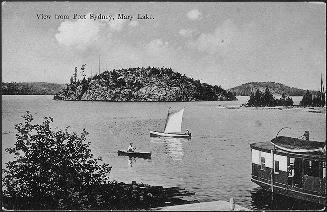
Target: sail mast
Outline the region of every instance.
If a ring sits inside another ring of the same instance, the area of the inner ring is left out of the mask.
[[[166,129],[166,128],[169,116],[170,108],[172,107],[169,107],[168,112],[165,123],[164,132]]]
[[[324,82],[323,84],[322,78],[322,74],[321,72],[320,79],[320,92],[322,93],[323,92],[322,89]]]
[[[183,121],[183,115],[181,118],[181,124]],[[183,108],[182,107],[183,113],[185,108],[184,107]]]
[[[98,63],[99,71],[99,76],[100,74],[100,54],[99,57],[99,65]]]

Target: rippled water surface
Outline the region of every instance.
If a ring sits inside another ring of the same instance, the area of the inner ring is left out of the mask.
[[[167,103],[99,102],[54,101],[51,96],[2,96],[2,166],[11,158],[3,149],[13,145],[15,141],[15,133],[14,125],[22,120],[21,116],[28,110],[33,114],[36,120],[40,120],[45,116],[50,116],[54,118],[53,128],[57,127],[62,129],[69,125],[72,130],[79,132],[84,128],[90,133],[88,138],[91,142],[91,147],[95,156],[101,156],[105,162],[111,164],[113,168],[110,174],[111,179],[130,183],[133,180],[153,185],[177,186],[196,193],[190,199],[199,201],[228,200],[232,197],[236,203],[249,208],[256,209],[268,208],[271,206],[261,205],[260,188],[250,181],[251,173],[251,155],[249,144],[255,142],[267,141],[273,138],[282,127],[291,127],[282,132],[286,135],[299,137],[304,131],[309,130],[311,140],[326,141],[326,114],[318,113],[311,113],[304,109],[297,108],[280,110],[274,109],[236,108],[236,106],[246,102],[247,97],[239,97],[240,101],[226,102],[171,102]],[[162,131],[169,106],[173,109],[178,109],[185,107],[182,130],[190,129],[192,136],[191,140],[181,139],[152,139],[148,136],[150,130]],[[133,142],[138,151],[152,151],[152,158],[148,160],[138,158],[131,160],[127,157],[117,156],[117,150],[126,149],[130,142]]]

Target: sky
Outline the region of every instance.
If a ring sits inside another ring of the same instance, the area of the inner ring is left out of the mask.
[[[68,83],[76,67],[86,64],[85,74],[90,77],[99,71],[99,56],[101,61],[100,71],[133,67],[168,67],[189,77],[214,85],[221,85],[225,90],[248,82],[261,81],[279,82],[292,87],[319,90],[321,74],[326,83],[326,5],[322,3],[292,2],[286,3],[276,2],[121,2],[2,2],[2,82],[45,82]],[[123,14],[126,19],[119,19],[118,14]],[[145,16],[149,19],[138,19]]]

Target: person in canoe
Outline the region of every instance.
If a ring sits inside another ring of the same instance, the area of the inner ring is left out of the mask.
[[[133,148],[133,143],[130,143],[130,144],[127,151],[130,152],[134,152],[136,148],[134,146]]]
[[[190,136],[191,136],[191,134],[188,129],[186,129],[186,133]]]

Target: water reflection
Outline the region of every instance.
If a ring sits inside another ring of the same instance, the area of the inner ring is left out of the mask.
[[[274,195],[272,199],[272,193],[263,189],[264,188],[258,187],[251,191],[251,204],[253,208],[253,209],[258,210],[321,210],[324,206],[310,202],[302,200],[292,198],[281,195],[275,194]]]
[[[163,143],[165,147],[165,153],[169,155],[173,160],[182,160],[184,155],[183,144],[183,142],[189,141],[191,139],[189,138],[178,138],[160,137],[153,137],[155,138],[151,138],[151,142],[156,143]]]
[[[134,164],[135,166],[137,159],[141,160],[139,159],[144,160],[151,161],[151,158],[149,157],[138,157],[128,156],[128,160],[126,161],[128,161],[128,165],[129,167],[133,167]]]
[[[129,167],[133,167],[133,165],[136,161],[136,158],[134,157],[130,157],[129,155],[128,160],[128,165]]]

